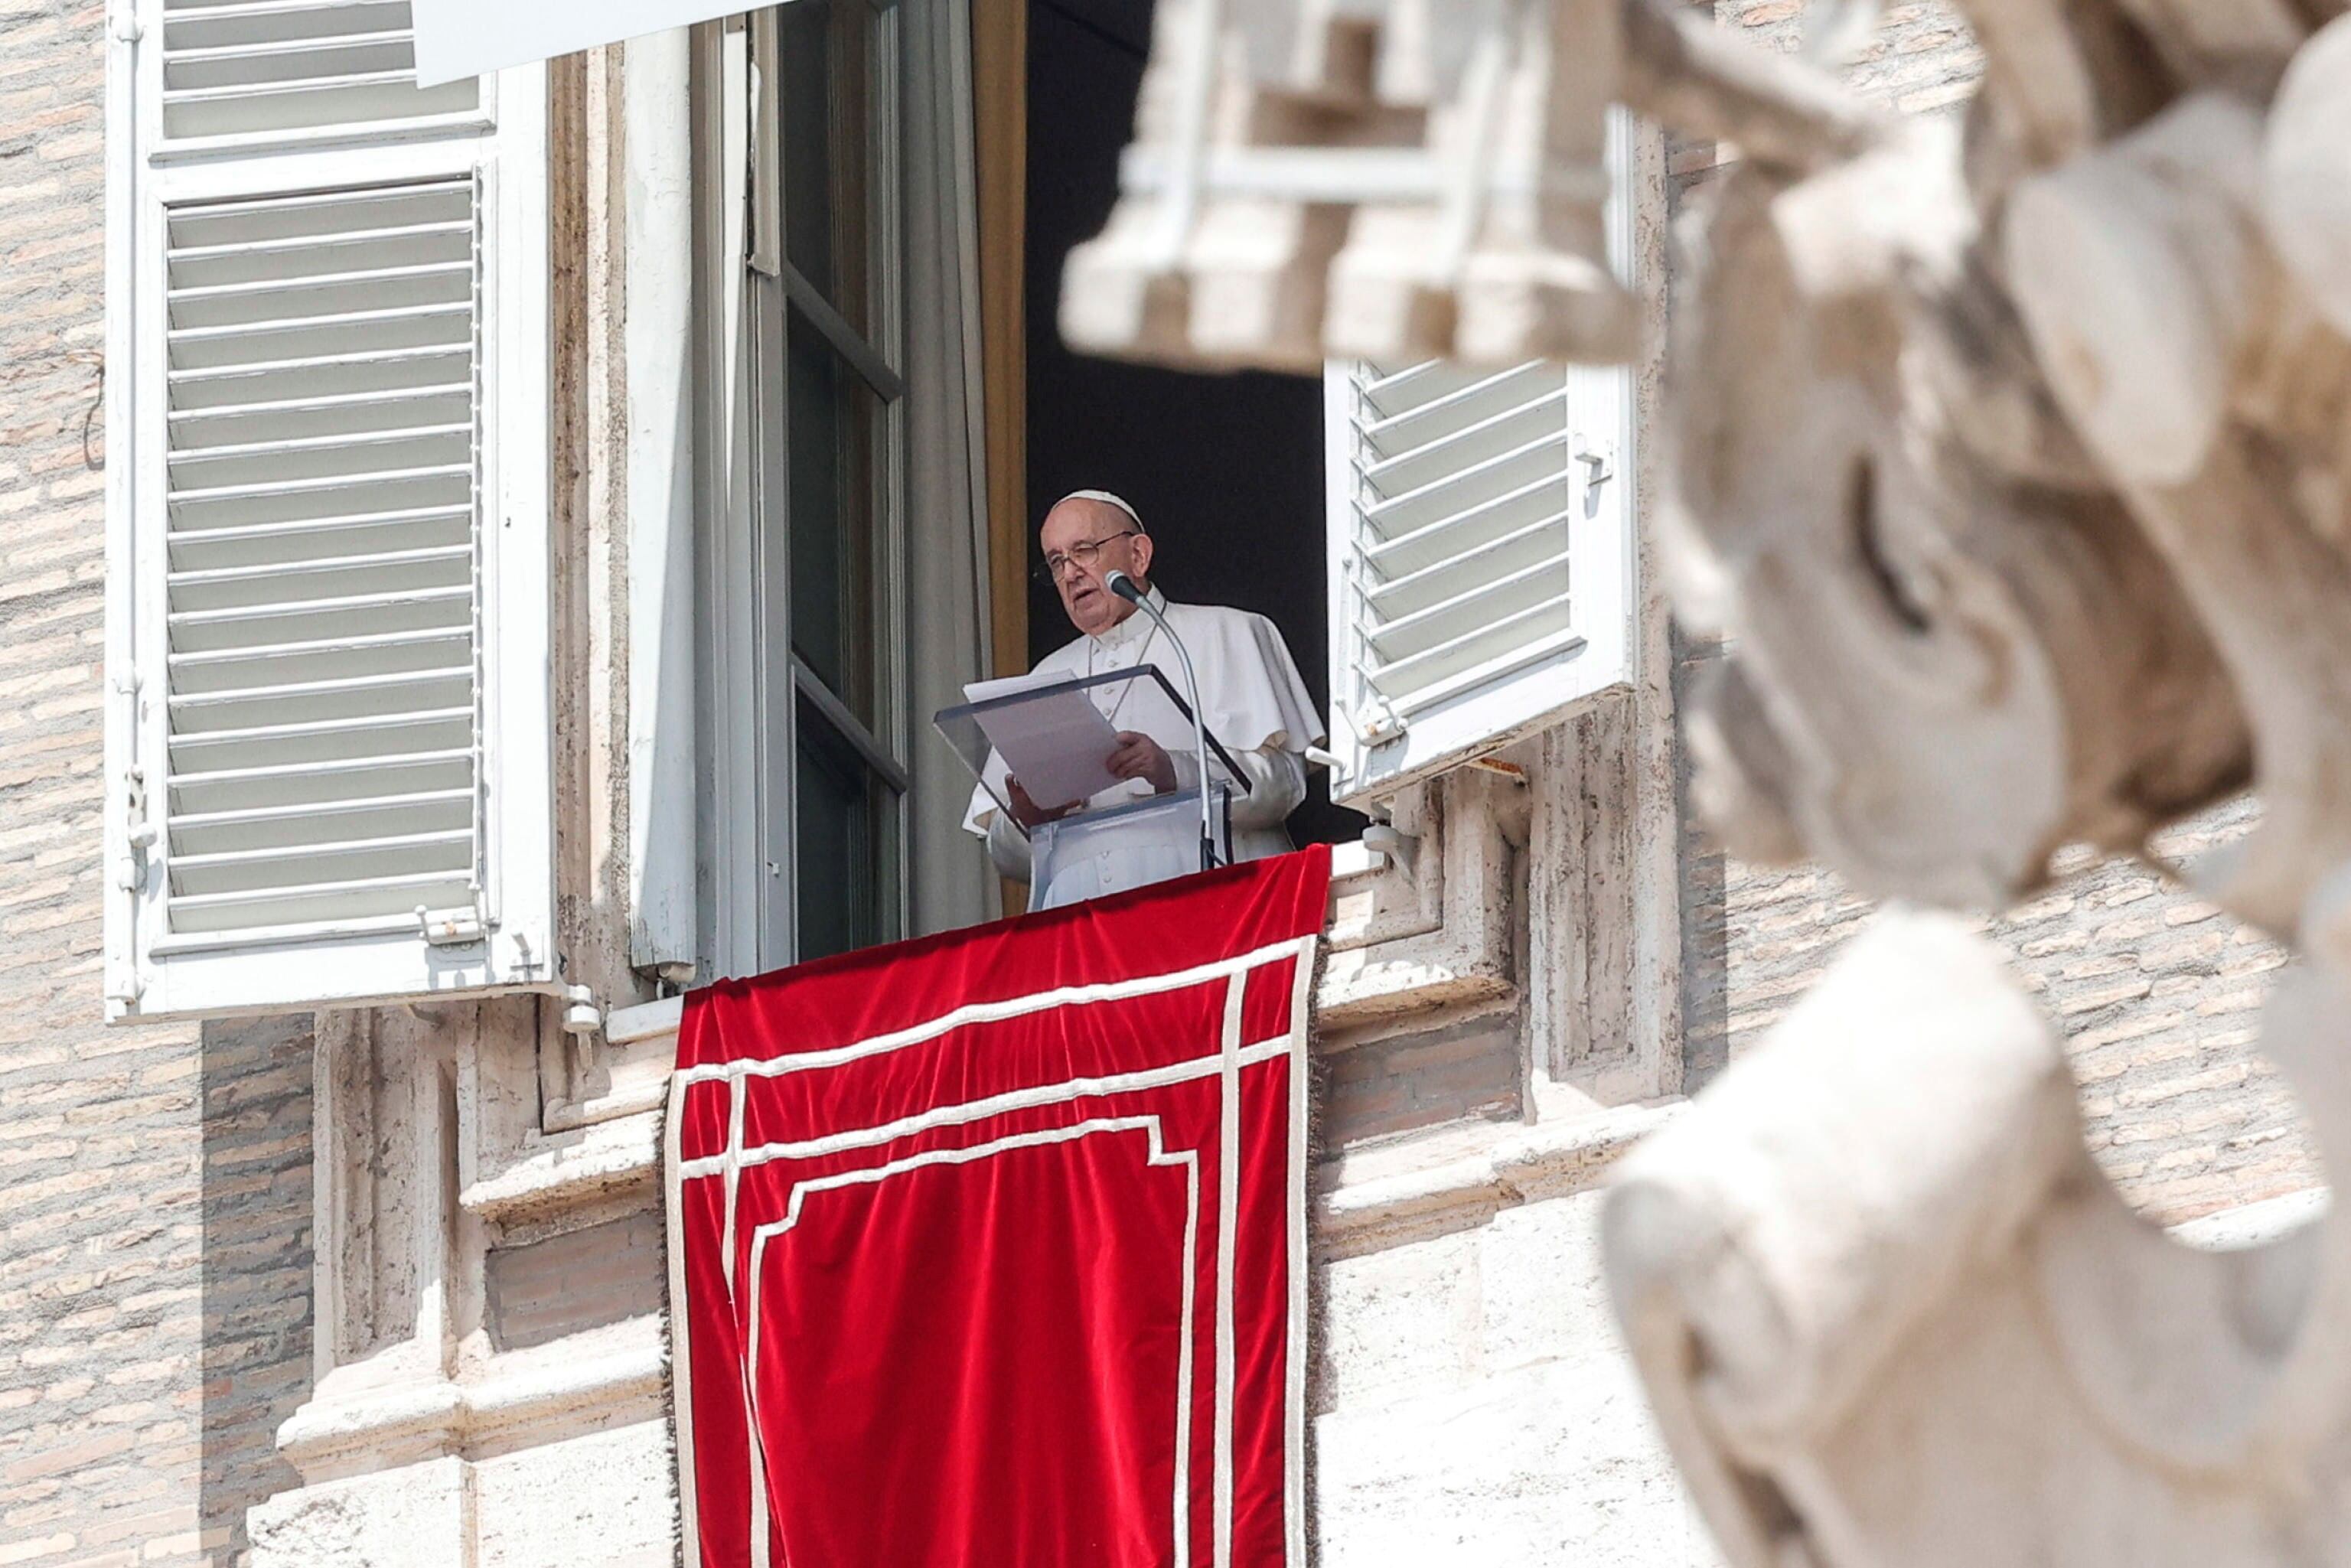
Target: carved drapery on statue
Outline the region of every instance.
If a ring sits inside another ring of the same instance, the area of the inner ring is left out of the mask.
[[[1984,52],[1984,82],[1960,118],[1896,121],[1848,97],[1829,69],[1847,13],[1823,14],[1805,59],[1767,54],[1660,0],[1167,0],[1117,211],[1067,269],[1061,321],[1077,347],[1169,361],[1311,369],[1325,357],[1631,358],[1625,294],[1605,279],[1588,176],[1610,101],[1739,152],[1683,223],[1664,359],[1667,497],[1652,507],[1684,620],[1733,636],[1689,718],[1702,808],[1736,852],[1768,862],[1818,857],[1866,894],[1981,910],[2036,893],[2067,842],[2147,857],[2150,833],[2250,784],[2262,805],[2253,833],[2195,878],[2202,893],[2299,953],[2272,996],[2262,1047],[2295,1085],[2329,1158],[2351,1137],[2351,18],[2338,0],[1957,0]],[[1981,940],[1926,915],[1896,916],[1621,1174],[1608,1233],[1618,1305],[1672,1446],[1726,1549],[1740,1565],[2331,1561],[2351,1551],[2351,1232],[2325,1218],[2269,1248],[2222,1258],[2189,1251],[2130,1213],[2087,1162],[2057,1039]]]

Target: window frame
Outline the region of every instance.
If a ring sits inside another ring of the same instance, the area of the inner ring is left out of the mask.
[[[747,26],[747,192],[741,276],[747,496],[730,513],[717,557],[737,566],[705,577],[713,618],[711,699],[749,738],[715,764],[712,902],[719,913],[706,960],[716,974],[756,973],[801,957],[799,765],[804,710],[811,709],[887,794],[887,882],[880,931],[883,940],[907,930],[911,909],[911,721],[905,659],[905,482],[902,129],[898,102],[904,43],[895,5],[865,0],[829,0],[860,6],[872,28],[866,188],[860,201],[868,238],[871,330],[862,334],[792,265],[782,242],[786,193],[780,106],[772,93],[780,47],[776,7],[750,13]],[[875,723],[867,726],[792,645],[789,333],[813,331],[835,367],[872,396],[874,549],[872,641]]]

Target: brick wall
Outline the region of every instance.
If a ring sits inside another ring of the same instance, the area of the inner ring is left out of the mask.
[[[2272,943],[2142,866],[2074,852],[2060,865],[2077,877],[1983,927],[2066,1033],[2092,1150],[2134,1206],[2168,1222],[2308,1186],[2323,1178],[2294,1099],[2253,1048],[2265,977],[2284,956]],[[1815,978],[1871,908],[1817,866],[1778,873],[1729,861],[1692,824],[1684,850],[1686,1078],[1695,1090],[1759,1037]],[[1859,89],[1906,112],[1953,112],[1972,90],[1981,57],[1957,17],[1939,4],[1890,5],[1875,37],[1847,73]],[[1777,48],[1797,46],[1798,0],[1720,0],[1717,19]],[[2183,863],[2244,832],[2254,808],[2240,801],[2164,836],[2157,848]],[[1680,144],[1670,152],[1680,201],[1715,172],[1712,148]],[[1699,644],[1681,649],[1676,685],[1686,695],[1692,674],[1717,651]]]
[[[273,1452],[272,1432],[308,1390],[309,1306],[308,1019],[233,1027],[109,1030],[100,1023],[102,434],[99,419],[103,249],[102,5],[73,0],[0,0],[0,1567],[235,1562],[248,1503],[291,1481]]]

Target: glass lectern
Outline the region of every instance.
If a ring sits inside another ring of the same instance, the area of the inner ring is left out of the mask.
[[[1148,664],[1102,674],[1029,683],[938,712],[933,722],[1001,815],[1028,839],[1031,860],[1029,910],[1046,909],[1230,862],[1231,798],[1248,791],[1247,779],[1216,736],[1206,736],[1207,806],[1205,839],[1191,710],[1156,665]],[[1126,729],[1185,739],[1161,742],[1176,763],[1179,787],[1167,794],[1150,794],[1146,784],[1110,779],[1100,768],[1109,735]],[[1016,773],[1050,819],[1022,828],[1014,813],[1008,779]],[[1029,760],[1017,768],[1007,757]]]

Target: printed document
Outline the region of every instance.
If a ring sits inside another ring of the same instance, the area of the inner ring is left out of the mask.
[[[967,684],[964,689],[967,703],[981,703],[1029,691],[1033,695],[981,710],[974,716],[1005,768],[1040,808],[1050,810],[1084,800],[1119,782],[1105,765],[1117,745],[1116,731],[1083,691],[1068,685],[1066,677],[1025,675]]]

